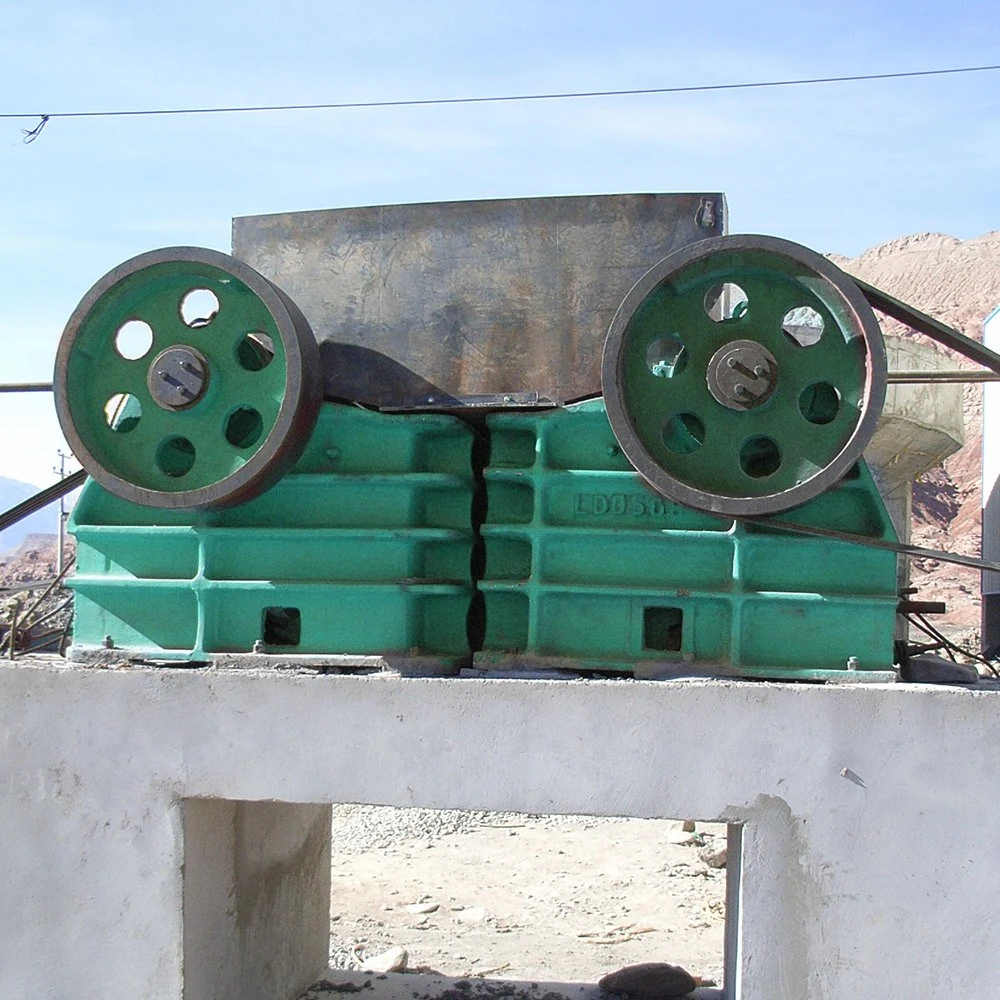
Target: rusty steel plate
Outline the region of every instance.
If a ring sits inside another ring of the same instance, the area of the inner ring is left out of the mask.
[[[562,403],[601,392],[601,354],[609,324],[626,293],[653,264],[683,246],[726,231],[726,204],[722,193],[554,197],[352,208],[236,218],[233,225],[233,254],[284,289],[303,311],[320,345],[325,395],[385,408],[468,405]]]

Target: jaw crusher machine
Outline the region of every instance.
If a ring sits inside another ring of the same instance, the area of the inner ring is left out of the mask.
[[[897,596],[895,531],[863,458],[887,389],[885,351],[877,321],[857,284],[821,255],[772,236],[725,236],[725,202],[719,195],[659,195],[395,206],[236,220],[236,256],[188,247],[157,250],[127,261],[98,282],[73,313],[57,352],[56,407],[67,440],[90,476],[70,521],[78,542],[72,660],[295,665],[330,670],[385,666],[416,673],[560,667],[603,674],[828,679],[853,668],[877,677],[892,669]],[[825,530],[886,544],[874,548],[822,535]]]

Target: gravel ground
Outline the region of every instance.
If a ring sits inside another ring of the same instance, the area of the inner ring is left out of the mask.
[[[421,809],[353,804],[335,804],[333,808],[333,850],[342,854],[360,853],[382,848],[390,848],[405,840],[434,840],[442,837],[484,829],[521,827],[527,823],[547,828],[567,827],[583,823],[593,826],[618,821],[614,818],[573,815],[546,816],[508,812]]]
[[[725,827],[699,823],[694,833],[683,833],[680,822],[581,816],[540,816],[510,813],[337,805],[333,820],[330,982],[342,982],[349,993],[369,982],[366,995],[446,997],[455,993],[457,980],[470,982],[474,995],[521,996],[598,996],[597,979],[626,965],[655,960],[680,964],[712,985],[721,983],[726,869],[708,865],[700,855],[725,843]],[[365,963],[392,948],[407,949],[407,974],[387,979],[361,973]],[[330,995],[316,986],[307,1000]],[[548,984],[540,994],[532,983]]]
[[[527,826],[548,829],[582,826],[588,829],[613,821],[605,817],[565,815],[542,815],[474,810],[439,810],[353,804],[335,804],[333,808],[332,843],[334,867],[350,856],[393,850],[408,843],[431,850],[441,838],[482,831],[501,830],[513,831]],[[331,968],[359,969],[365,959],[392,946],[394,942],[385,929],[385,921],[370,913],[358,913],[349,925],[366,940],[357,942],[357,933],[344,940],[345,929],[339,914],[334,914],[330,959]]]

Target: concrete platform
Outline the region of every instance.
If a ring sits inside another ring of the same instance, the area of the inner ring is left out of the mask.
[[[830,1000],[984,995],[1000,980],[1000,932],[994,915],[1000,888],[1000,753],[1000,691],[899,685],[824,686],[724,681],[540,681],[347,676],[180,669],[88,669],[38,661],[0,668],[0,841],[3,861],[0,891],[0,996],[108,1000],[290,1000],[328,973],[329,804],[335,802],[695,819],[729,823],[733,877],[728,919],[726,998]]]

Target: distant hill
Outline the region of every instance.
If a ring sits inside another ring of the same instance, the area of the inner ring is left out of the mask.
[[[981,341],[983,320],[1000,302],[1000,230],[967,240],[937,233],[924,233],[898,238],[869,249],[853,260],[830,255],[840,267],[952,326],[973,339]],[[964,385],[965,445],[942,465],[924,475],[913,491],[913,542],[922,546],[978,556],[980,549],[982,406],[982,385]],[[934,622],[972,628],[979,626],[979,571],[926,559],[911,562],[913,584],[919,588],[918,600],[945,600],[949,613]],[[888,319],[881,323],[886,333],[900,332],[901,325]],[[969,363],[953,354],[955,368]]]
[[[27,536],[34,534],[56,534],[58,526],[56,503],[36,512],[14,525],[0,532],[0,556],[11,552],[19,547]],[[39,487],[14,480],[0,477],[0,513],[5,512],[38,492]]]

